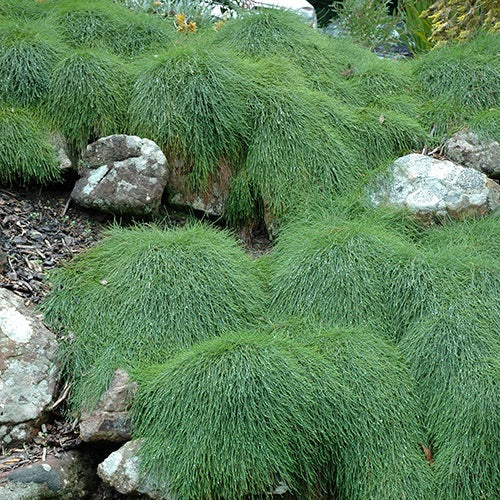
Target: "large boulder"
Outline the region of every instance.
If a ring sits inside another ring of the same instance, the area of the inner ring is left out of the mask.
[[[475,170],[458,165],[450,161],[436,159],[422,154],[410,154],[396,160],[386,171],[375,179],[374,183],[369,189],[369,197],[374,206],[389,205],[406,208],[413,212],[422,216],[457,216],[469,215],[474,216],[498,209],[500,205],[500,188],[498,184],[482,173]]]
[[[70,196],[81,206],[111,213],[137,215],[152,215],[159,209],[163,192],[168,179],[167,161],[162,151],[153,141],[135,136],[121,135],[113,135],[100,139],[87,147],[80,165],[80,176]]]
[[[97,472],[99,476],[105,483],[110,485],[120,493],[126,495],[135,495],[142,494],[154,499],[169,499],[170,497],[166,486],[161,487],[154,484],[146,478],[141,477],[139,472],[140,462],[140,458],[138,454],[141,443],[141,439],[128,442],[116,451],[110,454],[102,463],[98,465]]]
[[[82,413],[80,424],[80,438],[85,442],[99,441],[122,442],[128,441],[131,437],[132,426],[129,411],[137,386],[136,382],[131,382],[129,375],[123,370],[119,369],[115,371],[110,387],[108,390],[101,398],[96,408],[91,412]]]
[[[473,168],[485,174],[489,177],[496,179],[500,179],[500,143],[492,139],[482,139],[475,133],[469,130],[462,130],[451,137],[446,141],[444,150],[446,155],[453,161],[467,167]]]
[[[45,460],[39,460],[15,469],[0,473],[0,498],[11,500],[33,500],[52,499],[56,498],[69,500],[88,497],[96,479],[92,465],[88,459],[77,450],[62,453],[59,457],[48,455]]]
[[[33,431],[32,425],[39,420],[52,401],[56,385],[56,368],[54,364],[54,356],[57,346],[55,335],[44,327],[40,319],[24,306],[23,301],[13,293],[5,289],[0,289],[0,444],[12,444],[13,442],[26,440]]]

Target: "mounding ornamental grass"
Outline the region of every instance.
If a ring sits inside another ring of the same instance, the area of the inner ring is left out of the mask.
[[[60,172],[57,166],[55,149],[49,144],[49,132],[38,119],[28,112],[0,102],[0,184],[9,186],[15,184],[25,185],[34,182],[43,184],[60,179]]]
[[[422,118],[428,121],[430,125],[436,124],[436,135],[443,136],[451,133],[466,124],[471,117],[483,110],[498,107],[500,102],[500,64],[498,60],[498,51],[500,35],[492,33],[480,33],[471,40],[463,43],[449,42],[417,59],[415,63],[415,75],[421,85],[426,102],[426,116]]]
[[[217,335],[226,330],[246,328],[260,319],[263,296],[261,284],[253,269],[252,261],[226,232],[196,224],[185,228],[164,231],[154,227],[140,226],[127,229],[112,227],[101,243],[72,261],[52,276],[53,291],[43,305],[46,321],[69,337],[61,344],[59,355],[63,369],[63,376],[74,382],[73,402],[76,408],[91,407],[106,388],[115,368],[131,369],[139,363],[154,363],[163,362],[174,353],[200,340]]]
[[[54,35],[50,33],[51,27],[37,21],[26,24],[6,20],[5,22],[0,22],[0,97],[18,105],[24,106],[36,104],[46,95],[52,70],[62,55],[64,47]]]
[[[500,492],[498,462],[498,433],[500,426],[498,395],[500,376],[500,366],[498,362],[500,354],[498,310],[500,301],[500,273],[497,272],[496,291],[485,297],[473,285],[465,286],[451,294],[440,296],[431,313],[414,324],[401,341],[401,349],[409,363],[417,382],[424,409],[429,442],[433,444],[434,471],[433,498],[453,499],[464,498],[497,498]]]
[[[296,497],[303,498],[339,497],[344,498],[422,498],[427,478],[427,465],[416,443],[420,438],[416,407],[407,370],[393,349],[375,337],[356,330],[318,330],[298,322],[253,332],[232,333],[198,344],[162,365],[144,370],[138,374],[140,389],[133,407],[136,437],[144,439],[140,452],[142,471],[159,483],[167,484],[170,493],[179,498],[220,498],[235,499],[253,495],[270,494],[280,482],[284,482]]]
[[[73,150],[73,154],[77,154],[85,148],[88,143],[100,137],[124,131],[128,90],[130,76],[122,63],[104,52],[80,50],[71,53],[59,62],[55,68],[50,79],[47,100],[43,110],[49,119],[65,137]]]
[[[144,51],[163,48],[172,42],[175,32],[171,25],[153,16],[133,11],[110,0],[87,1],[75,0],[64,1],[51,11],[54,20],[62,29],[62,35],[67,42],[76,48],[106,48],[117,54],[127,56],[139,56]]]
[[[251,91],[246,87],[245,78],[236,59],[220,50],[205,47],[195,42],[189,45],[177,46],[161,53],[157,59],[150,60],[140,72],[132,93],[129,111],[131,129],[136,133],[153,139],[173,155],[184,158],[189,173],[188,181],[193,189],[204,189],[211,174],[216,173],[221,157],[233,165],[238,162],[249,129],[247,101]]]

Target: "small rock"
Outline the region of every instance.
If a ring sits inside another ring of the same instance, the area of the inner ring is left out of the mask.
[[[410,154],[396,160],[383,175],[378,176],[373,185],[368,188],[370,200],[375,206],[384,205],[389,205],[406,208],[415,213],[422,216],[450,216],[457,217],[465,215],[476,216],[492,211],[497,210],[500,205],[500,186],[485,175],[473,169],[463,167],[450,161],[438,160],[428,156],[419,154]]]
[[[59,168],[62,172],[73,169],[72,161],[69,159],[67,146],[66,142],[62,136],[58,134],[52,134],[50,141],[49,141],[57,152],[57,156]]]
[[[485,174],[489,177],[495,179],[500,179],[500,143],[492,139],[482,139],[474,132],[467,130],[462,130],[454,135],[446,141],[444,149],[446,155],[453,161],[463,166],[473,168]]]
[[[157,486],[147,479],[141,478],[139,473],[140,461],[138,453],[141,443],[141,439],[128,442],[119,449],[108,456],[102,463],[98,465],[97,473],[102,480],[113,487],[121,494],[128,495],[144,494],[154,499],[161,499],[166,500],[171,499],[166,486]]]
[[[82,440],[87,442],[98,441],[125,442],[131,438],[131,422],[129,411],[137,386],[136,382],[131,382],[129,375],[124,371],[118,368],[115,372],[109,389],[101,398],[95,410],[90,413],[84,413],[81,418],[80,427],[80,436]]]
[[[163,193],[168,179],[168,174],[166,158],[160,148],[152,141],[134,136],[120,135],[113,135],[101,139],[88,146],[83,156],[80,171],[81,177],[77,182],[71,194],[72,199],[82,206],[111,213],[138,215],[151,215],[158,211]]]
[[[53,362],[57,344],[55,335],[51,332],[25,307],[21,298],[6,289],[0,289],[0,430],[0,444],[22,441],[28,437],[29,432],[26,427],[38,420],[52,401],[56,385],[56,370]]]
[[[45,461],[40,461],[14,469],[4,474],[4,479],[0,483],[0,498],[8,500],[31,500],[60,498],[69,500],[87,497],[95,481],[95,475],[88,461],[80,452],[74,450],[64,453],[59,457],[47,456]]]

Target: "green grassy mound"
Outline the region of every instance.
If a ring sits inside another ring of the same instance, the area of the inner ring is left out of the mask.
[[[37,103],[46,95],[52,70],[62,54],[63,48],[57,38],[52,35],[46,24],[37,22],[26,24],[5,20],[4,24],[0,22],[0,97],[18,105],[24,106]]]
[[[369,498],[383,494],[384,498],[419,498],[425,488],[426,465],[416,443],[420,435],[407,371],[391,348],[361,331],[323,331],[316,336],[309,337],[305,325],[267,329],[260,333],[229,334],[197,345],[166,363],[140,373],[140,391],[134,407],[137,437],[145,438],[141,450],[143,472],[168,485],[172,493],[180,498],[233,498],[270,493],[281,480],[300,498],[316,498],[322,495],[345,498]],[[160,401],[172,401],[166,405]]]
[[[376,210],[357,217],[351,217],[347,214],[339,215],[320,209],[317,213],[299,218],[284,228],[274,249],[270,284],[272,309],[276,314],[308,317],[332,325],[354,326],[366,324],[394,335],[403,327],[406,308],[401,308],[399,302],[400,298],[393,288],[393,276],[401,263],[410,261],[415,254],[414,248],[408,238],[398,232],[395,220],[394,227],[377,216]],[[400,233],[405,229],[400,226]]]
[[[210,175],[216,172],[219,166],[219,160],[223,158],[232,165],[237,163],[243,148],[243,139],[248,133],[248,110],[245,102],[251,95],[245,84],[245,78],[234,57],[219,50],[204,47],[200,44],[194,44],[175,47],[154,59],[141,71],[133,90],[130,106],[130,128],[136,133],[151,138],[175,156],[184,157],[189,171],[189,181],[192,189],[202,189],[206,187]]]
[[[470,121],[468,125],[470,129],[477,133],[481,138],[490,139],[500,142],[500,108],[495,108],[489,109],[479,113]]]
[[[55,149],[49,144],[49,133],[35,117],[26,111],[14,108],[6,104],[0,104],[0,185],[6,185],[19,184],[23,185],[33,182],[44,184],[59,179],[60,173],[57,166]]]
[[[258,320],[262,313],[261,308],[262,292],[260,283],[254,273],[251,261],[226,233],[198,225],[186,228],[164,231],[151,227],[138,227],[130,229],[113,228],[99,245],[76,259],[51,277],[54,291],[44,305],[45,317],[49,323],[71,337],[61,344],[60,357],[63,363],[63,374],[75,383],[73,400],[76,406],[92,406],[105,388],[116,367],[133,368],[137,363],[162,362],[175,352],[205,338],[217,335],[228,329],[243,328]]]
[[[78,153],[86,147],[88,143],[100,137],[124,131],[129,77],[124,65],[107,54],[94,51],[77,51],[70,54],[58,63],[53,72],[50,79],[46,105],[44,111],[55,126],[66,138],[74,153]]]
[[[500,426],[498,398],[500,345],[498,341],[499,324],[496,312],[499,304],[499,274],[497,274],[495,297],[485,297],[472,285],[462,287],[458,296],[439,296],[433,312],[415,324],[402,339],[401,348],[409,362],[418,384],[424,408],[428,439],[433,444],[435,476],[432,497],[437,498],[496,498],[500,492],[497,462],[498,448],[498,430]]]
[[[481,33],[467,43],[450,42],[435,50],[431,51],[417,60],[415,67],[415,74],[421,85],[428,103],[427,121],[436,123],[436,134],[439,140],[442,135],[448,134],[467,123],[468,119],[482,110],[500,106],[500,65],[498,57],[499,34]]]
[[[52,11],[53,20],[62,28],[62,35],[69,44],[76,48],[106,48],[117,54],[126,56],[135,55],[141,55],[143,51],[148,51],[154,49],[159,50],[171,44],[175,30],[170,25],[155,17],[132,11],[112,1],[90,1],[70,0],[63,3]]]

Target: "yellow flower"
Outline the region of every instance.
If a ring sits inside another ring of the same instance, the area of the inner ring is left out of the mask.
[[[184,14],[180,13],[179,13],[175,16],[175,20],[177,24],[182,25],[186,23],[186,17]]]
[[[197,26],[196,22],[189,22],[188,24],[188,28],[189,32],[193,32],[193,33],[197,31]]]

